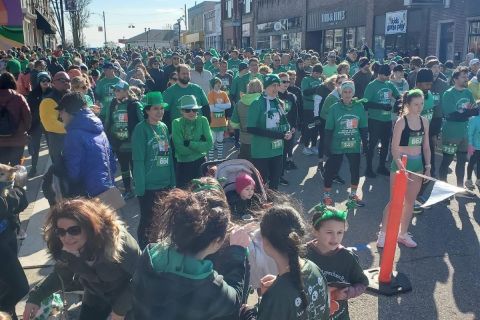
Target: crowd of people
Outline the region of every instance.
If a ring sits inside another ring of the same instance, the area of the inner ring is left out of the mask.
[[[348,210],[369,205],[358,194],[361,161],[366,163],[365,179],[374,179],[379,175],[389,176],[392,187],[396,170],[407,170],[409,176],[398,242],[411,249],[418,245],[408,231],[414,211],[422,210],[415,203],[425,201],[425,181],[414,172],[446,181],[451,162],[456,158],[455,174],[458,186],[473,190],[480,180],[472,181],[475,163],[480,171],[480,60],[471,55],[457,67],[452,61],[440,62],[437,57],[402,57],[392,52],[384,61],[375,61],[369,48],[349,49],[345,57],[333,50],[322,55],[312,50],[281,52],[277,50],[172,50],[145,48],[64,49],[60,46],[55,50],[22,47],[0,52],[0,164],[3,203],[0,207],[0,254],[7,259],[0,266],[0,282],[7,289],[0,296],[0,309],[15,318],[15,305],[28,292],[28,283],[17,257],[18,215],[28,204],[24,189],[16,183],[15,174],[23,163],[25,147],[31,156],[30,178],[44,174],[43,190],[51,208],[43,231],[48,250],[56,262],[55,270],[29,293],[22,319],[34,319],[43,301],[56,292],[76,285],[84,289],[80,319],[169,319],[348,319],[348,300],[363,294],[368,284],[355,254],[341,245],[348,214],[334,205],[346,199],[334,199],[332,183],[347,184],[339,174],[344,156],[348,159],[350,174]],[[311,210],[312,220],[309,225],[304,221],[305,213],[297,201],[278,192],[279,185],[288,185],[288,172],[302,167],[292,159],[296,145],[306,157],[318,156],[318,171],[323,181],[323,190],[319,190],[320,203]],[[245,171],[234,178],[235,188],[226,192],[219,181],[204,174],[215,176],[215,165],[226,159],[224,143],[231,139],[239,159],[248,160],[259,171],[260,179]],[[108,200],[121,189],[121,199],[138,198],[140,218],[135,241]],[[46,173],[38,172],[39,151],[44,134],[52,164]],[[376,245],[383,249],[389,209],[387,202]],[[260,298],[255,306],[246,305],[252,288]],[[117,162],[123,187],[116,187]],[[442,152],[441,164],[435,163],[435,152]],[[259,194],[265,185],[268,193],[264,200]],[[461,196],[472,197],[467,191]]]

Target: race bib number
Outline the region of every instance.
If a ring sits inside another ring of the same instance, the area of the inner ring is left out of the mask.
[[[343,140],[345,141],[341,141],[341,148],[344,149],[351,149],[356,147],[356,140]]]
[[[423,133],[415,133],[417,134],[411,133],[409,137],[409,139],[408,146],[412,147],[416,146],[420,146],[422,145],[423,137]]]
[[[167,156],[159,156],[157,159],[157,166],[160,167],[164,167],[168,166],[169,162],[169,157]]]
[[[446,154],[453,155],[455,154],[458,148],[457,144],[447,144],[442,146],[442,152]]]
[[[384,116],[390,116],[391,115],[391,111],[382,110],[382,113],[380,113]]]
[[[273,140],[272,143],[272,148],[273,150],[282,148],[283,146],[283,140],[279,139],[275,140]]]
[[[214,118],[220,119],[225,117],[224,112],[214,112]]]

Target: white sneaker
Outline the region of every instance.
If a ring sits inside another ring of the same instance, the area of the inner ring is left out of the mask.
[[[413,240],[411,235],[410,233],[406,233],[402,235],[399,235],[397,241],[397,242],[402,244],[409,248],[413,248],[417,247],[417,243]]]
[[[465,182],[465,186],[468,190],[472,190],[474,189],[474,185],[472,181],[473,180],[466,180]]]
[[[385,233],[381,231],[379,231],[378,234],[378,236],[376,244],[378,248],[383,248],[385,243]]]
[[[480,179],[477,179],[475,183],[478,188],[480,189]]]
[[[318,148],[316,147],[311,147],[310,150],[312,153],[313,154],[318,155]]]
[[[304,147],[302,153],[305,155],[311,155],[313,154],[310,148],[306,147]]]

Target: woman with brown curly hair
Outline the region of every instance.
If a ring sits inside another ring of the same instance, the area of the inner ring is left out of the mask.
[[[230,233],[229,246],[221,250],[230,255],[228,270],[221,276],[214,270],[212,262],[205,257],[218,251],[223,245],[226,237],[229,220],[229,208],[224,196],[219,192],[210,192],[208,188],[215,188],[213,184],[207,183],[202,190],[191,192],[178,189],[172,190],[162,202],[162,207],[155,208],[156,218],[151,235],[154,240],[159,239],[156,243],[149,244],[144,251],[133,280],[134,294],[134,314],[136,319],[148,320],[159,319],[181,319],[185,320],[198,319],[215,319],[223,317],[235,318],[239,311],[244,293],[246,248],[249,241],[248,235],[235,229]]]
[[[63,289],[71,284],[75,275],[84,289],[82,305],[79,320],[105,320],[110,316],[112,320],[131,319],[130,312],[132,305],[132,296],[130,284],[136,263],[140,255],[140,250],[135,240],[128,232],[114,211],[97,200],[89,200],[79,198],[62,202],[52,207],[44,227],[44,236],[48,250],[56,262],[54,271],[40,284],[31,291],[23,314],[23,319],[30,319],[34,317],[39,308],[41,301],[56,291]]]

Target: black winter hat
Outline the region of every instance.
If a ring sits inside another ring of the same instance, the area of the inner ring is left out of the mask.
[[[431,69],[423,68],[418,71],[416,79],[416,82],[419,83],[433,82],[433,73]]]

